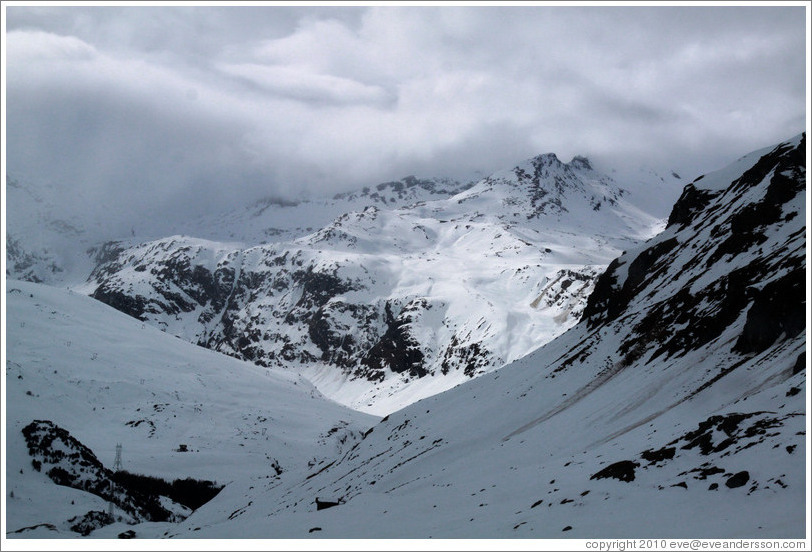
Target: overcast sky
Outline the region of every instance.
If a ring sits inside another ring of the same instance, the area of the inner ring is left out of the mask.
[[[69,7],[7,7],[7,163],[10,174],[132,204],[134,211],[151,203],[205,209],[268,195],[296,196],[353,189],[409,175],[465,177],[504,168],[539,153],[556,152],[565,162],[578,153],[617,167],[640,162],[680,170],[689,178],[727,164],[748,151],[785,139],[805,130],[805,13],[803,7],[560,7],[524,5],[520,7],[383,7]]]

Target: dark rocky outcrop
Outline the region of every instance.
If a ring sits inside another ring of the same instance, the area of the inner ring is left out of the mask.
[[[314,501],[318,511],[326,509],[340,505],[342,503],[340,499],[337,501],[326,501],[320,500],[317,496]]]
[[[699,189],[692,183],[685,186],[681,195],[677,201],[673,206],[667,222],[667,228],[676,225],[684,227],[690,223],[698,213],[701,213],[718,194],[709,190],[705,190]]]
[[[612,478],[625,482],[630,482],[635,480],[635,469],[641,465],[639,463],[629,460],[623,460],[612,464],[599,471],[591,476],[589,480]]]
[[[806,366],[805,361],[805,356],[806,358],[805,352],[802,352],[797,358],[795,363],[792,369],[792,375],[797,374],[804,370]]]
[[[687,185],[672,211],[666,232],[651,240],[641,252],[617,258],[598,279],[582,316],[588,328],[593,330],[624,317],[627,324],[634,324],[619,348],[623,365],[630,365],[648,353],[648,363],[662,356],[668,358],[701,348],[719,337],[746,312],[746,321],[732,350],[741,354],[761,353],[777,341],[794,338],[805,330],[805,269],[804,256],[805,232],[797,199],[805,188],[805,136],[799,142],[782,144],[763,156],[726,188],[703,190],[697,182]],[[671,285],[674,278],[681,278],[680,287]],[[630,312],[631,305],[637,305],[638,312]],[[763,194],[752,191],[762,185]]]
[[[677,238],[671,238],[657,243],[643,251],[629,263],[626,278],[621,287],[617,289],[617,271],[620,265],[617,259],[613,261],[604,273],[600,276],[583,312],[582,319],[587,321],[588,327],[595,327],[600,323],[605,323],[616,319],[628,306],[631,301],[636,297],[644,283],[653,276],[653,273],[664,270],[668,267],[666,255],[678,246]]]
[[[464,374],[469,377],[473,377],[484,371],[493,361],[493,355],[479,342],[473,342],[466,345],[461,344],[456,334],[452,338],[450,343],[443,356],[441,370],[443,374],[447,374],[454,368],[459,369],[461,366]]]
[[[103,284],[96,289],[90,296],[132,317],[143,321],[147,319],[145,314],[148,310],[149,301],[145,298],[139,295],[131,295],[122,291],[117,288],[108,286]]]
[[[112,524],[116,521],[113,516],[107,512],[101,511],[90,511],[82,516],[76,516],[68,521],[71,531],[81,534],[83,536],[87,536],[93,531],[101,527]]]
[[[170,482],[157,477],[137,474],[121,470],[113,473],[112,480],[127,488],[137,489],[141,492],[153,496],[164,496],[191,509],[195,510],[212,499],[222,490],[223,486],[219,485],[214,482],[205,480],[197,480],[192,478],[176,479]]]
[[[424,377],[429,373],[423,364],[424,355],[418,343],[411,334],[410,327],[414,317],[420,310],[430,308],[428,302],[424,299],[416,299],[407,304],[395,318],[388,302],[385,307],[385,319],[387,330],[380,339],[369,351],[360,362],[369,370],[363,375],[373,381],[383,378],[383,370],[387,368],[396,373],[407,373],[413,377]]]
[[[688,432],[668,444],[684,450],[697,449],[701,455],[715,454],[730,450],[739,451],[764,441],[768,435],[775,432],[784,425],[785,420],[798,414],[792,414],[777,416],[768,412],[758,412],[733,413],[711,416],[699,423],[696,429]]]
[[[747,314],[747,319],[741,334],[735,345],[735,350],[744,353],[761,353],[782,336],[789,338],[795,337],[805,330],[805,318],[806,312],[805,289],[806,278],[804,267],[797,267],[787,274],[768,283],[760,290],[753,291],[754,301]]]
[[[176,520],[176,516],[162,506],[158,498],[124,486],[114,481],[114,473],[103,466],[93,452],[73,437],[64,429],[47,420],[35,420],[22,430],[35,469],[45,472],[54,483],[92,493],[114,504],[138,521],[167,521]],[[77,520],[77,527],[88,528],[89,520]],[[94,515],[92,524],[102,521]]]
[[[641,457],[645,460],[651,463],[655,463],[667,460],[673,459],[676,451],[676,447],[664,447],[657,450],[647,450],[641,453]]]
[[[741,471],[729,477],[725,482],[725,485],[729,488],[737,488],[745,485],[749,480],[750,476],[748,471]]]
[[[360,355],[365,347],[365,343],[358,343],[353,333],[356,329],[363,329],[362,336],[372,334],[380,315],[377,308],[373,305],[358,304],[339,300],[332,300],[317,309],[307,323],[308,335],[310,339],[321,351],[321,361],[347,369],[357,364]],[[349,319],[358,324],[354,327],[348,326],[345,321]]]

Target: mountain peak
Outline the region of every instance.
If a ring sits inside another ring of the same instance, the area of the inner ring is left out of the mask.
[[[509,171],[521,179],[529,175],[535,177],[542,175],[546,175],[552,172],[559,172],[567,169],[567,165],[561,162],[555,153],[545,153],[525,160]],[[495,173],[495,175],[500,175],[503,173]]]
[[[578,169],[588,170],[592,170],[593,168],[588,158],[580,155],[575,155],[568,165],[573,168]]]
[[[550,152],[538,155],[528,160],[527,164],[532,166],[536,169],[555,166],[579,170],[593,170],[590,160],[586,157],[581,155],[575,155],[569,163],[563,163],[555,153]]]
[[[561,162],[555,153],[545,153],[537,156],[532,159],[533,164],[538,165],[546,166],[555,165],[561,165]]]

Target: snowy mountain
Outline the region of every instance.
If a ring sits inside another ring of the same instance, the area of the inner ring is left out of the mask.
[[[155,212],[140,212],[135,223],[126,224],[134,218],[127,205],[116,202],[99,203],[98,199],[64,189],[58,184],[41,184],[19,176],[6,175],[6,187],[8,208],[7,263],[6,273],[9,278],[67,286],[83,282],[99,261],[97,255],[106,243],[113,241],[135,244],[172,235],[187,235],[217,241],[237,241],[245,245],[291,240],[312,233],[343,214],[374,206],[396,208],[420,202],[449,197],[471,186],[448,179],[421,179],[411,176],[399,180],[336,195],[330,198],[313,198],[294,201],[275,197],[267,197],[240,208],[183,219],[167,218]]]
[[[258,367],[194,346],[126,316],[90,298],[52,287],[11,280],[7,282],[6,436],[6,517],[8,536],[69,538],[94,527],[92,518],[108,513],[108,501],[115,502],[115,515],[129,522],[160,519],[161,511],[168,508],[163,520],[187,516],[190,510],[164,497],[160,507],[139,498],[111,477],[117,443],[122,445],[121,463],[125,471],[170,480],[193,478],[222,485],[247,478],[271,478],[299,466],[306,471],[357,442],[376,418],[346,408],[324,398],[309,382],[288,372]]]
[[[192,221],[178,221],[170,227],[165,235],[183,234],[214,241],[239,242],[247,246],[293,240],[312,233],[344,214],[359,211],[372,206],[384,209],[394,209],[425,201],[447,198],[470,187],[473,183],[464,184],[453,180],[440,178],[424,179],[408,176],[398,181],[387,182],[355,191],[341,193],[329,198],[316,198],[294,201],[270,197],[254,202],[246,207],[212,215],[208,215]]]
[[[806,492],[805,227],[805,134],[745,157],[729,167],[691,182],[673,207],[666,231],[619,257],[600,278],[578,325],[512,365],[390,414],[364,435],[364,439],[313,475],[289,472],[272,481],[239,480],[168,533],[175,537],[402,538],[592,538],[597,537],[804,538]],[[150,524],[134,527],[139,536],[154,536]]]
[[[8,207],[5,211],[7,232],[6,239],[6,276],[29,281],[55,284],[63,281],[67,272],[77,271],[85,275],[94,266],[90,260],[84,261],[81,250],[92,246],[93,240],[88,238],[85,223],[81,217],[59,213],[55,187],[39,187],[28,185],[6,175],[6,199]]]
[[[637,208],[620,186],[609,177],[594,170],[587,159],[578,156],[567,164],[548,153],[486,178],[472,186],[410,178],[337,198],[319,212],[314,203],[304,207],[321,213],[350,204],[365,205],[363,209],[344,213],[314,232],[292,240],[266,244],[215,241],[179,236],[140,243],[109,243],[98,250],[98,266],[78,290],[185,340],[265,366],[287,367],[307,376],[325,395],[353,407],[381,415],[514,361],[566,330],[578,320],[597,276],[613,258],[661,228],[659,220]],[[284,222],[278,236],[295,235],[296,206],[267,205],[256,214],[261,218],[273,210],[273,218]],[[208,235],[224,231],[211,223]],[[248,233],[267,225],[266,218]]]
[[[805,134],[760,151],[685,185],[662,232],[641,243],[649,223],[612,181],[576,159],[566,165],[548,155],[490,177],[452,197],[391,210],[375,207],[341,216],[321,230],[282,244],[254,245],[181,237],[100,247],[90,290],[143,323],[76,292],[22,281],[7,281],[6,508],[8,538],[70,537],[123,538],[804,538],[806,518],[806,181]],[[379,420],[325,399],[309,381],[289,369],[279,370],[300,362],[307,350],[317,359],[301,371],[323,387],[370,386],[369,374],[384,373],[383,382],[409,378],[425,387],[403,387],[399,397],[417,398],[432,385],[443,388],[443,360],[463,384],[413,403]],[[483,357],[471,344],[502,351],[533,349],[507,366],[469,379],[465,367]],[[566,315],[572,326],[538,349],[531,344],[548,322],[526,322],[540,309]],[[356,348],[339,344],[326,362],[318,340],[335,340],[337,328],[355,340]],[[235,355],[255,354],[250,363],[190,345],[195,338]],[[377,339],[361,352],[361,320],[378,329]],[[459,337],[449,357],[430,351],[444,336]],[[356,353],[361,374],[334,375]],[[150,478],[115,472],[114,452],[121,442],[123,470]],[[265,349],[266,331],[279,332],[279,349]],[[508,311],[509,298],[532,309]],[[191,504],[189,486],[206,497]],[[568,271],[544,281],[543,270]],[[152,324],[185,334],[176,339]],[[576,278],[594,268],[590,284]],[[611,249],[627,251],[610,262]],[[184,493],[172,489],[186,480]]]

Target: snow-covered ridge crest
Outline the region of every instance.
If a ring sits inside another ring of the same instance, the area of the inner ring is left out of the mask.
[[[468,201],[475,198],[498,197],[505,207],[512,208],[511,219],[518,222],[522,217],[530,220],[543,218],[548,225],[552,218],[578,225],[588,232],[595,232],[599,227],[590,225],[591,215],[603,209],[625,214],[631,210],[630,205],[621,199],[629,193],[609,176],[594,170],[587,157],[577,156],[569,163],[564,163],[553,153],[547,153],[527,160],[511,169],[500,171],[484,179],[456,197],[460,201]],[[600,223],[606,223],[602,216],[597,216]],[[620,230],[613,225],[612,230]]]

